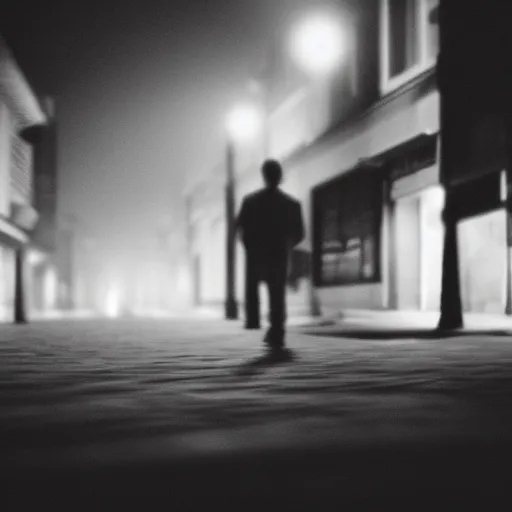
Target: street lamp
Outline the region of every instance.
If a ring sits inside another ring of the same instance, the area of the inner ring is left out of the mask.
[[[335,16],[324,13],[319,13],[305,17],[295,25],[292,31],[289,43],[291,56],[294,60],[305,72],[319,76],[329,74],[343,59],[347,46],[344,35],[344,31],[340,23]]]
[[[238,320],[238,304],[236,298],[236,244],[235,221],[235,189],[236,185],[235,164],[235,143],[252,141],[261,128],[261,114],[255,106],[248,104],[236,106],[229,114],[226,120],[227,143],[226,148],[226,231],[226,288],[225,317],[229,320]]]
[[[261,113],[255,106],[248,104],[240,105],[233,109],[229,114],[226,121],[226,127],[229,139],[235,141],[248,142],[254,139],[257,135],[261,127]]]

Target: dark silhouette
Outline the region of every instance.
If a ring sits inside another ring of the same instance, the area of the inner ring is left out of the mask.
[[[246,273],[245,296],[246,329],[260,329],[259,282],[266,282],[269,294],[270,310],[270,328],[265,338],[267,345],[272,348],[284,348],[286,312],[285,295],[290,253],[304,238],[304,223],[300,203],[280,190],[279,186],[282,180],[282,169],[280,163],[274,160],[266,160],[262,166],[262,172],[266,187],[245,197],[237,221],[237,229],[241,234],[241,238],[246,251]]]

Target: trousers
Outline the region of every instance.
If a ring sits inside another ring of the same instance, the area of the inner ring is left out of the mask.
[[[285,251],[273,252],[263,255],[255,251],[246,250],[246,272],[245,295],[245,306],[246,324],[259,326],[260,322],[260,308],[259,285],[261,282],[265,282],[267,286],[269,298],[269,321],[272,330],[279,331],[284,331],[287,313],[286,310],[286,282],[288,271],[288,255]]]

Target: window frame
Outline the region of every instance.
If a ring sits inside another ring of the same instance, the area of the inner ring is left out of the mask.
[[[392,92],[424,72],[436,65],[436,58],[428,56],[428,31],[430,22],[429,17],[428,4],[428,0],[412,0],[416,3],[419,29],[417,33],[419,48],[419,55],[418,62],[400,74],[393,77],[390,76],[390,27],[389,12],[390,0],[380,0],[380,88],[382,96]]]

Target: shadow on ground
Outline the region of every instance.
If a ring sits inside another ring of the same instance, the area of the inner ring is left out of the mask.
[[[401,339],[438,339],[460,337],[462,336],[467,337],[510,337],[512,332],[501,330],[483,330],[473,331],[459,330],[449,331],[433,329],[389,329],[385,328],[375,329],[360,329],[340,328],[340,329],[325,331],[326,330],[313,329],[301,330],[302,334],[313,336],[328,337],[340,337],[352,339],[392,340]]]
[[[252,375],[270,367],[293,362],[296,358],[296,354],[288,348],[280,351],[270,351],[258,357],[250,359],[237,368],[236,375]]]

